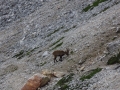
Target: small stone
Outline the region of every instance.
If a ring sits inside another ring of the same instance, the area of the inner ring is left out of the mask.
[[[113,39],[114,40],[118,37],[116,36],[114,36]]]
[[[56,71],[58,72],[52,72],[55,74],[53,75],[59,78],[64,76],[65,74],[66,73],[62,72]]]
[[[84,68],[84,66],[79,69],[82,71],[84,71],[85,66]]]
[[[78,64],[80,65],[84,63],[86,60],[80,60]]]
[[[120,27],[117,27],[116,33],[120,33]]]
[[[77,52],[77,49],[75,47],[74,52]]]
[[[43,57],[45,57],[49,55],[49,52],[47,51],[45,51],[42,56]]]

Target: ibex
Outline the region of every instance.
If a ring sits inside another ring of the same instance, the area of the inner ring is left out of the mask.
[[[57,50],[53,52],[54,58],[54,63],[58,61],[55,59],[59,56],[60,57],[59,61],[62,61],[62,56],[67,55],[68,57],[69,53],[69,49],[68,49],[65,51],[61,50]]]

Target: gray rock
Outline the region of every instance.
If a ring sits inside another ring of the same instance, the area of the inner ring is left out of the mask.
[[[120,33],[120,27],[117,27],[116,33]]]
[[[105,48],[109,51],[107,52],[113,55],[115,55],[120,52],[119,48],[120,50],[120,40],[116,40],[107,44],[107,48]]]

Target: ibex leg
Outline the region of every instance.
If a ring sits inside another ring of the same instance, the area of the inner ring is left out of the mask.
[[[62,61],[62,57],[61,55],[59,61]]]

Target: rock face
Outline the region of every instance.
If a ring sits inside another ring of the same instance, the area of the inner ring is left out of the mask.
[[[14,21],[15,21],[23,17],[27,16],[32,13],[39,7],[41,7],[43,3],[41,2],[43,1],[38,0],[34,1],[34,0],[29,1],[23,0],[10,0],[12,1],[8,0],[1,0],[0,3],[1,8],[0,9],[1,9],[0,16],[1,18],[0,27],[4,27],[13,22]]]
[[[81,11],[95,0],[92,0],[88,2],[88,0],[75,0],[77,1],[69,0],[66,1],[62,0],[61,1],[55,0],[34,0],[27,1],[25,0],[17,0],[13,1],[5,0],[1,0],[0,3],[1,6],[0,11],[1,9],[0,16],[1,19],[0,24],[0,29],[1,33],[5,33],[6,35],[7,36],[3,36],[3,40],[1,40],[1,46],[0,48],[2,52],[4,51],[8,56],[16,52],[14,51],[18,51],[19,53],[19,50],[24,49],[24,50],[34,48],[38,46],[42,48],[43,47],[50,43],[49,41],[55,41],[55,36],[57,40],[62,34],[76,28],[76,26],[80,24],[81,23],[85,22],[89,19],[94,15],[96,15],[103,11],[104,11],[104,9],[108,8],[117,3],[119,3],[119,0],[108,0],[108,1],[98,5],[95,9],[88,11],[88,13]],[[10,43],[6,43],[10,41],[12,42]],[[7,48],[3,47],[6,46]]]
[[[120,37],[119,39],[114,41],[107,44],[107,49],[110,54],[115,55],[119,53],[120,52],[119,47],[120,49]]]
[[[109,73],[109,69],[104,70],[100,73],[96,74],[96,77],[93,76],[94,79],[89,81],[85,79],[85,82],[80,81],[80,76],[82,76],[84,72],[89,71],[95,68],[106,66],[106,62],[108,61],[108,57],[115,54],[119,52],[120,44],[120,29],[119,31],[120,23],[120,0],[0,0],[0,90],[20,90],[22,86],[24,90],[35,90],[39,87],[47,83],[52,76],[59,77],[52,79],[54,80],[44,87],[40,88],[40,90],[53,90],[54,86],[57,82],[64,74],[64,72],[68,73],[72,73],[76,74],[71,78],[68,74],[68,77],[61,79],[66,82],[62,88],[66,88],[70,86],[69,90],[70,89],[75,90],[88,90],[89,87],[91,88],[89,90],[94,90],[95,87],[97,87],[96,90],[118,90],[117,89],[120,79],[120,68],[116,69],[117,70],[111,69]],[[64,49],[69,47],[71,51],[69,57],[63,56],[63,62],[53,63],[54,58],[52,54],[54,50]],[[44,76],[40,74],[35,74],[43,70]],[[106,45],[108,45],[107,48],[108,51],[105,55],[104,50],[106,49]],[[33,76],[26,82],[25,80],[29,78],[30,76]],[[99,80],[102,85],[99,85]],[[49,71],[50,69],[55,71]],[[108,86],[112,86],[109,89]],[[24,81],[26,84],[23,85]],[[45,70],[46,68],[49,70]],[[44,51],[50,51],[48,52]],[[71,81],[69,82],[65,81]]]
[[[41,74],[37,73],[38,74],[35,74],[31,77],[30,77],[26,83],[22,88],[21,90],[37,90],[38,88],[43,86],[51,80],[47,77]]]

